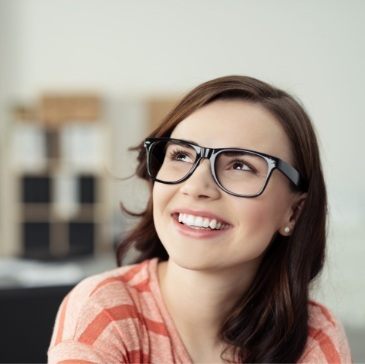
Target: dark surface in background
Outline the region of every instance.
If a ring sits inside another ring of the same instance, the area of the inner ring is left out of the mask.
[[[83,222],[71,221],[69,224],[69,236],[70,252],[70,256],[74,257],[92,255],[94,250],[95,242],[95,228],[94,223],[87,222]]]
[[[48,256],[47,254],[50,248],[50,236],[51,230],[49,221],[37,222],[22,222],[22,232],[24,252],[24,257],[31,259],[40,259]]]
[[[51,188],[52,190],[51,183],[52,181],[50,176],[46,175],[33,176],[31,175],[24,175],[22,179],[22,201],[25,203],[49,203],[51,199]]]
[[[20,288],[0,289],[0,363],[47,363],[47,350],[49,346],[53,329],[56,314],[60,304],[67,293],[71,290],[73,286],[56,286],[52,287]]]
[[[78,195],[79,203],[84,204],[92,204],[97,202],[96,185],[96,178],[92,175],[81,175],[78,179]]]

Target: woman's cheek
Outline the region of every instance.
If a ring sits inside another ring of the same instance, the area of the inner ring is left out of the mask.
[[[239,219],[241,224],[245,226],[248,229],[246,230],[257,231],[259,227],[261,231],[261,229],[272,229],[272,227],[275,223],[277,216],[277,209],[272,207],[272,204],[267,201],[256,199],[247,199],[242,203],[238,205],[236,209],[232,209],[232,212],[236,211],[236,215]]]
[[[172,196],[171,190],[170,186],[163,185],[159,183],[155,183],[153,189],[152,193],[153,203],[153,218],[156,230],[158,235],[162,241],[164,237],[167,224],[168,224],[170,217],[168,213],[168,206]]]
[[[273,236],[276,232],[277,228],[276,226],[277,216],[275,216],[275,210],[268,206],[266,206],[262,203],[256,203],[256,201],[250,201],[244,209],[237,213],[238,223],[238,237],[246,247],[246,251],[254,257],[261,254],[264,251],[271,241]]]

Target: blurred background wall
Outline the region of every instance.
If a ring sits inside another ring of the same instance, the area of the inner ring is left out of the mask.
[[[365,77],[364,67],[365,61],[365,2],[361,0],[257,1],[219,0],[177,1],[61,0],[0,0],[0,164],[0,252],[4,257],[13,254],[12,242],[16,233],[11,229],[11,182],[8,175],[12,104],[33,103],[46,91],[68,92],[95,91],[103,98],[103,118],[108,128],[109,144],[105,167],[109,177],[105,198],[111,214],[108,221],[110,240],[121,232],[123,223],[119,219],[119,200],[135,210],[142,207],[147,193],[135,180],[120,182],[112,176],[124,176],[133,171],[133,155],[126,149],[142,140],[148,131],[151,99],[170,100],[177,98],[194,86],[211,78],[231,74],[245,74],[265,80],[285,89],[299,98],[311,116],[318,133],[329,194],[330,210],[328,260],[320,282],[316,284],[315,295],[335,312],[353,334],[352,342],[364,340],[365,306],[364,260],[365,256],[365,205],[363,148],[365,131],[365,110],[363,106]]]

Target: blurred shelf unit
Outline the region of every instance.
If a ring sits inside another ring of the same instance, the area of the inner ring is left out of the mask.
[[[12,177],[14,182],[14,228],[18,255],[25,258],[44,260],[55,260],[87,256],[110,249],[111,244],[106,241],[104,232],[107,210],[105,194],[106,190],[105,163],[109,157],[110,133],[107,123],[102,120],[100,96],[96,95],[61,95],[50,94],[42,97],[36,108],[16,107],[12,116],[10,152]]]
[[[168,96],[163,96],[150,98],[147,103],[147,113],[148,117],[147,128],[147,133],[148,133],[157,128],[167,116],[172,109],[177,105],[179,100],[183,95],[170,95]]]

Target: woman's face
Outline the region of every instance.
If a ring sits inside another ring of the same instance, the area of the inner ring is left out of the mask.
[[[263,194],[255,198],[242,198],[229,195],[217,186],[212,177],[208,159],[203,159],[191,177],[179,184],[169,185],[156,182],[153,188],[153,213],[156,230],[161,241],[168,253],[171,260],[185,268],[197,270],[219,270],[236,267],[257,267],[262,255],[274,236],[279,231],[285,236],[284,228],[292,225],[293,207],[299,196],[290,190],[288,180],[278,170],[274,171]],[[241,100],[218,100],[198,110],[179,123],[170,137],[192,141],[201,146],[214,148],[234,147],[254,150],[272,155],[292,164],[292,159],[289,141],[279,122],[267,111],[259,105]],[[214,218],[229,225],[224,229],[209,231],[192,227],[177,220],[180,213],[208,218],[210,223]]]

